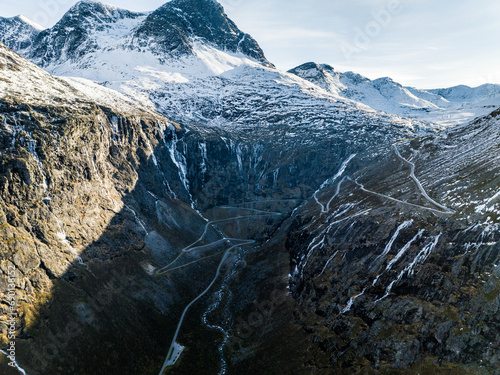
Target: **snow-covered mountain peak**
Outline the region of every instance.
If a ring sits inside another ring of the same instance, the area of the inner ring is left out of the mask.
[[[137,71],[162,71],[160,75],[196,73],[200,76],[220,74],[240,64],[253,63],[272,67],[257,43],[251,36],[243,32],[227,17],[222,6],[214,0],[174,0],[165,4],[153,12],[134,12],[93,0],[83,0],[74,5],[52,28],[40,31],[26,23],[18,23],[23,32],[10,32],[13,28],[10,21],[0,22],[6,32],[0,33],[0,41],[43,68],[56,75],[75,76],[100,81],[121,81],[137,79]]]
[[[313,62],[308,62],[288,71],[303,78],[307,77],[320,79],[320,77],[324,78],[327,72],[332,74],[335,72],[334,68],[329,65],[324,64],[320,64]]]
[[[311,82],[324,89],[337,95],[346,87],[339,81],[339,75],[330,65],[324,64],[319,64],[314,62],[310,62],[301,65],[289,71],[291,73]]]
[[[165,4],[150,14],[135,32],[133,36],[135,45],[143,46],[148,45],[156,54],[166,56],[175,56],[193,54],[192,39],[200,39],[220,50],[243,54],[260,62],[271,65],[266,59],[262,50],[256,41],[249,35],[241,31],[234,22],[230,20],[219,3],[213,0],[174,0]]]
[[[302,75],[300,74],[311,76],[315,76],[318,72],[321,73],[325,73],[327,72],[332,74],[335,73],[335,69],[331,66],[327,64],[319,64],[315,62],[309,62],[301,65],[295,68],[290,70],[289,72],[297,75]]]
[[[95,51],[109,48],[113,48],[122,43],[122,38],[130,33],[133,28],[146,17],[148,13],[133,12],[95,1],[81,1],[73,6],[54,26],[39,33],[32,42],[32,47],[26,51],[17,51],[43,68],[63,62],[81,63],[84,56]],[[16,50],[9,41],[5,41],[7,46]]]
[[[71,7],[65,15],[67,16],[73,14],[88,11],[104,14],[109,14],[117,11],[121,13],[139,13],[120,8],[114,5],[99,1],[95,0],[81,0]]]
[[[325,70],[329,72],[334,72],[335,70],[331,65],[325,64],[321,64],[320,66]]]
[[[379,86],[386,85],[392,85],[398,87],[403,87],[402,85],[394,81],[392,78],[388,77],[383,77],[373,80],[373,83],[376,85],[381,85]]]
[[[433,89],[427,91],[434,93],[443,97],[451,101],[471,100],[475,100],[496,99],[497,103],[500,96],[500,85],[496,84],[484,84],[474,88],[464,85],[460,85],[448,88],[440,89]]]
[[[405,87],[388,76],[373,80],[353,72],[338,72],[328,65],[324,64],[307,63],[288,71],[338,96],[360,102],[374,109],[406,117],[410,117],[444,126],[468,122],[475,117],[484,115],[492,111],[496,107],[500,106],[500,85],[488,84],[473,88],[462,85],[446,89],[428,90],[421,90],[410,87]]]
[[[343,73],[343,76],[351,80],[351,81],[359,84],[368,82],[372,81],[370,79],[358,73],[352,71],[348,71],[348,72]]]
[[[98,1],[88,0],[82,0],[69,9],[54,27],[49,31],[56,32],[61,32],[68,29],[77,29],[88,33],[93,30],[105,27],[110,28],[119,21],[125,19],[136,19],[147,15],[147,13],[131,11],[124,9]]]
[[[34,29],[40,31],[44,30],[45,28],[24,16],[24,15],[21,14],[13,17],[0,17],[0,22],[3,23],[9,23],[13,25],[18,24],[16,25],[21,25],[27,28],[28,29]]]
[[[106,8],[114,8],[114,9],[118,8],[117,6],[104,2],[97,0],[81,0],[77,2],[73,7],[80,7],[100,5]]]
[[[18,48],[15,36],[7,41],[0,33],[0,38],[6,45],[54,75],[87,79],[115,89],[139,100],[151,108],[155,106],[150,99],[150,94],[168,84],[182,84],[221,75],[231,70],[244,65],[257,68],[273,69],[255,40],[249,35],[241,31],[227,16],[219,3],[212,0],[174,0],[165,4],[155,11],[144,13],[133,12],[96,1],[85,0],[75,4],[54,26],[27,39],[32,43],[28,48]]]
[[[1,41],[11,48],[22,54],[32,48],[35,39],[43,28],[22,15],[9,18],[0,17],[0,41]]]

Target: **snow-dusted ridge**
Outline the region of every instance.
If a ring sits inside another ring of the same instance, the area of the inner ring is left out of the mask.
[[[0,41],[4,43],[17,52],[23,54],[27,53],[33,48],[35,39],[43,29],[43,28],[22,15],[9,18],[0,17]]]
[[[372,80],[353,72],[339,72],[329,65],[325,64],[306,63],[289,71],[339,96],[361,102],[370,107],[385,112],[413,118],[438,124],[443,126],[454,125],[467,122],[476,117],[485,115],[500,106],[500,85],[490,84],[472,88],[465,86],[459,86],[447,89],[427,90],[422,90],[411,87],[405,87],[388,77]]]
[[[84,78],[114,89],[140,101],[149,108],[174,106],[178,114],[181,110],[190,114],[192,119],[201,117],[195,103],[188,103],[195,94],[213,103],[227,98],[225,86],[242,85],[261,91],[262,87],[247,84],[249,81],[262,82],[261,71],[265,71],[266,78],[275,82],[276,86],[292,92],[297,89],[306,95],[342,103],[362,111],[373,112],[372,109],[401,117],[409,118],[443,127],[467,122],[478,116],[486,115],[500,104],[500,85],[484,85],[474,89],[465,86],[436,90],[422,90],[403,86],[388,77],[372,80],[352,72],[340,73],[327,64],[306,63],[286,73],[276,70],[265,58],[264,54],[254,39],[240,30],[227,16],[221,6],[214,0],[173,0],[150,12],[133,12],[95,0],[83,0],[74,5],[53,28],[42,30],[23,16],[15,22],[10,19],[0,19],[0,38],[8,46],[54,75]],[[163,100],[158,98],[176,93],[176,99]],[[207,98],[207,91],[212,84],[212,96]],[[299,76],[301,80],[292,79],[290,75]],[[247,71],[238,77],[236,71]],[[241,67],[252,67],[253,71]]]
[[[256,41],[240,30],[225,14],[222,7],[214,0],[173,0],[153,12],[145,13],[132,12],[93,1],[82,1],[73,6],[54,27],[41,32],[34,38],[36,46],[19,52],[53,75],[67,77],[78,77],[78,84],[92,85],[83,78],[120,92],[152,109],[158,109],[169,118],[199,123],[210,126],[263,125],[277,122],[275,111],[288,112],[289,116],[281,116],[280,125],[295,125],[301,110],[310,114],[309,118],[323,118],[340,123],[359,115],[358,123],[388,121],[417,132],[430,130],[430,125],[417,121],[380,113],[366,105],[321,87],[307,80],[277,69],[267,61]]]
[[[31,26],[35,29],[41,31],[46,29],[46,28],[32,21],[23,15],[22,14],[15,17],[13,18],[17,18],[27,24]]]
[[[33,105],[71,107],[83,110],[86,106],[97,104],[126,113],[135,113],[139,111],[145,111],[156,116],[156,111],[146,107],[137,101],[117,91],[104,87],[86,79],[76,78],[55,77],[18,55],[0,43],[0,72],[2,79],[0,79],[0,97],[4,99],[13,100]]]

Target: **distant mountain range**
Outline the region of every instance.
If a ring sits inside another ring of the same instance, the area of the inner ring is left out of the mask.
[[[173,0],[153,12],[143,13],[133,12],[96,1],[82,1],[73,6],[54,27],[44,30],[23,16],[11,18],[0,18],[0,41],[53,74],[91,79],[124,92],[137,89],[137,80],[145,91],[151,91],[151,86],[189,78],[183,77],[190,73],[197,78],[206,74],[217,76],[236,65],[246,65],[237,56],[242,56],[272,68],[258,44],[251,36],[243,32],[230,20],[216,1],[202,0]],[[423,90],[403,86],[389,78],[371,80],[353,72],[339,73],[327,64],[307,63],[288,71],[322,88],[340,99],[358,102],[383,112],[433,123],[442,126],[459,124],[489,113],[500,103],[500,85],[488,84],[474,88],[459,86],[443,89]]]
[[[330,65],[311,63],[307,63],[288,71],[310,81],[328,91],[340,96],[363,103],[375,109],[385,112],[432,122],[441,125],[451,125],[463,123],[476,117],[490,113],[500,102],[500,85],[494,84],[485,84],[475,88],[462,85],[444,89],[421,90],[411,87],[405,87],[387,77],[372,80],[352,72],[341,73],[336,71]]]

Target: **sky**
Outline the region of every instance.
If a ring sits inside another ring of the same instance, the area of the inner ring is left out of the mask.
[[[485,83],[500,83],[500,51],[497,47],[500,43],[500,2],[490,0],[279,0],[220,0],[227,14],[244,31],[252,35],[260,44],[269,60],[281,69],[287,70],[309,61],[329,64],[339,71],[354,71],[373,79],[388,76],[404,85],[425,89],[447,87],[460,84],[475,86]],[[77,0],[0,0],[0,15],[7,17],[22,14],[45,27],[51,27]],[[165,0],[109,0],[104,1],[130,10],[152,11],[167,1]]]

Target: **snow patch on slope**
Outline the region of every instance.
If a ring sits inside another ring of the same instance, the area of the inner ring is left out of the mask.
[[[41,31],[46,29],[42,26],[29,19],[23,15],[22,14],[18,16],[17,16],[20,20],[27,24],[31,26],[35,29]]]

